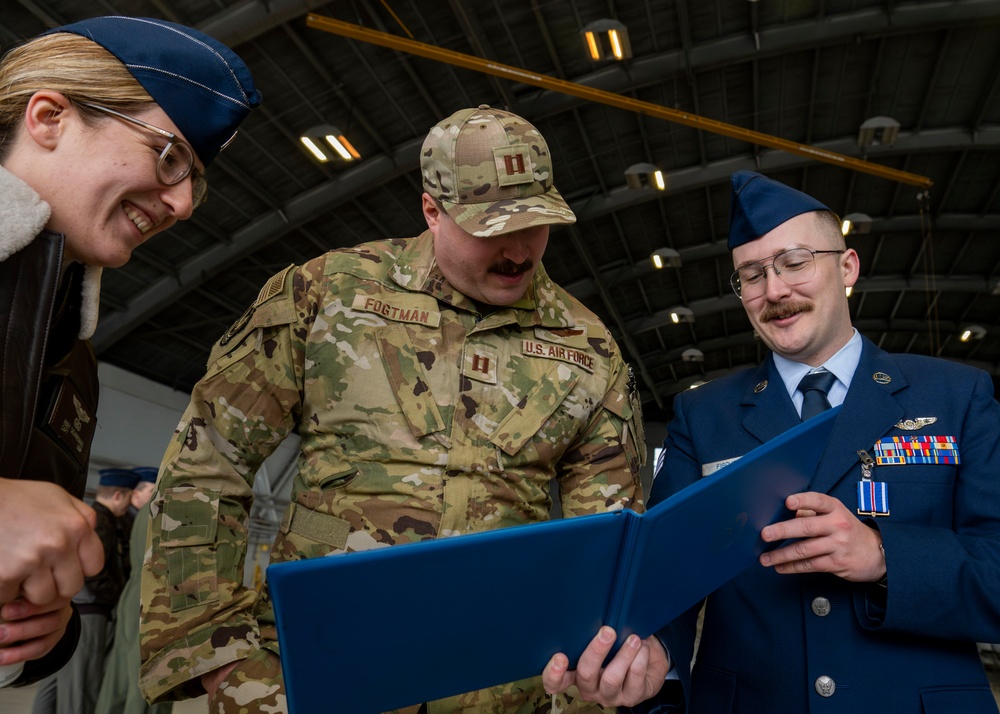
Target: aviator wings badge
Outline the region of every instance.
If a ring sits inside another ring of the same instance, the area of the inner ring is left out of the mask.
[[[896,423],[895,427],[903,430],[912,431],[918,430],[937,421],[937,417],[917,417],[919,418],[902,420]]]

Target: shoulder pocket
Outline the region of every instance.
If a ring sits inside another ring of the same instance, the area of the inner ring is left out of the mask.
[[[160,535],[160,543],[166,563],[171,612],[175,612],[219,600],[216,538],[219,515],[219,495],[196,487],[182,487],[164,490],[160,502],[159,512],[153,517],[153,530]]]

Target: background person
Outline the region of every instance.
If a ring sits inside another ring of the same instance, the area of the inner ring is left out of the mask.
[[[274,562],[375,548],[547,520],[552,504],[548,488],[555,479],[567,516],[640,506],[639,469],[643,445],[638,395],[616,343],[599,319],[549,279],[541,263],[552,224],[572,223],[576,218],[553,185],[551,156],[542,135],[520,116],[483,106],[457,112],[431,128],[421,150],[422,210],[429,230],[415,238],[386,240],[332,252],[281,272],[265,285],[255,303],[218,342],[165,457],[151,509],[150,554],[144,566],[141,687],[153,701],[208,693],[211,711],[237,712],[247,700],[263,711],[287,711],[273,617],[267,594],[243,587],[243,568],[255,470],[292,430],[300,434],[301,451],[290,504],[272,550]],[[429,704],[427,711],[537,711],[551,703],[537,677]],[[420,656],[420,642],[387,642],[387,657]],[[400,589],[400,607],[419,601],[419,583],[385,584]],[[316,617],[350,617],[350,589],[341,604]],[[575,696],[555,702],[564,711],[581,711]]]
[[[128,510],[128,515],[134,518],[137,513],[149,502],[156,490],[156,481],[158,470],[156,467],[137,467],[131,470],[136,474],[138,481],[132,493]]]
[[[155,491],[156,468],[138,467],[132,470],[140,480],[133,491],[130,508],[137,508],[131,527],[129,539],[129,551],[130,574],[119,598],[115,613],[115,628],[113,644],[108,656],[95,710],[99,714],[169,714],[173,706],[171,702],[149,705],[138,688],[140,662],[139,637],[141,573],[147,534],[149,514],[148,502]]]
[[[138,513],[151,499],[156,489],[157,467],[134,467],[132,471],[138,480],[131,494],[130,503],[124,518],[125,522],[126,543],[125,554],[126,561],[131,563],[132,531],[134,522]],[[145,550],[145,537],[143,533],[139,547],[140,552]]]
[[[0,420],[0,541],[0,618],[0,669],[28,661],[16,684],[32,682],[58,669],[73,653],[80,624],[69,602],[88,576],[101,572],[101,543],[94,531],[95,515],[83,502],[90,445],[96,424],[98,382],[95,356],[88,340],[96,328],[101,268],[123,265],[138,245],[189,216],[206,194],[205,170],[259,98],[245,65],[226,47],[191,28],[145,18],[101,17],[54,29],[7,52],[0,64]]]
[[[699,648],[694,652],[697,606],[659,632],[679,681],[664,686],[659,699],[643,706],[648,711],[795,713],[812,711],[923,714],[930,712],[996,713],[997,709],[975,643],[1000,641],[1000,411],[989,375],[968,366],[919,355],[885,353],[852,327],[845,289],[856,284],[860,270],[857,252],[846,247],[836,216],[814,198],[751,171],[733,174],[729,240],[735,268],[732,283],[756,332],[772,351],[763,364],[678,395],[650,499],[653,504],[697,481],[722,461],[739,457],[810,416],[812,402],[843,406],[809,491],[788,496],[786,506],[796,517],[764,528],[760,536],[770,543],[793,542],[761,556],[761,567],[752,567],[708,597]],[[581,691],[621,694],[619,683],[599,672],[600,643],[592,644],[587,672],[575,672]],[[563,665],[545,673],[548,686],[571,678]],[[644,674],[641,662],[631,672],[632,683]],[[657,642],[650,661],[666,657]],[[611,666],[622,672],[627,654]],[[827,380],[820,396],[813,381]]]

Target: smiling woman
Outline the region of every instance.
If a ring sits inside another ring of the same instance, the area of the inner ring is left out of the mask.
[[[61,669],[73,655],[78,639],[84,644],[70,666],[45,683],[62,710],[91,711],[101,676],[80,676],[87,661],[102,661],[107,614],[118,596],[87,589],[116,549],[98,537],[105,515],[80,501],[85,489],[90,445],[96,426],[97,384],[96,359],[88,340],[96,328],[101,268],[122,265],[140,244],[189,215],[207,196],[206,167],[233,137],[238,125],[261,100],[246,66],[228,47],[191,28],[147,18],[97,17],[52,30],[6,53],[0,65],[0,409],[0,540],[5,550],[0,570],[0,686],[30,684]],[[70,602],[79,590],[84,595],[80,609]]]

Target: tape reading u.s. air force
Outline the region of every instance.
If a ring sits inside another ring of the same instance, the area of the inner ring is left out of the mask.
[[[439,327],[441,319],[440,312],[420,308],[404,302],[398,304],[384,298],[362,295],[356,295],[353,300],[352,309],[359,311],[377,314],[395,322],[402,322],[419,324],[431,327]]]
[[[898,436],[881,438],[874,446],[876,465],[933,464],[960,464],[960,455],[957,443],[954,436]]]
[[[522,354],[563,361],[577,365],[589,373],[594,373],[594,356],[586,352],[558,344],[550,344],[524,338],[522,342]]]

